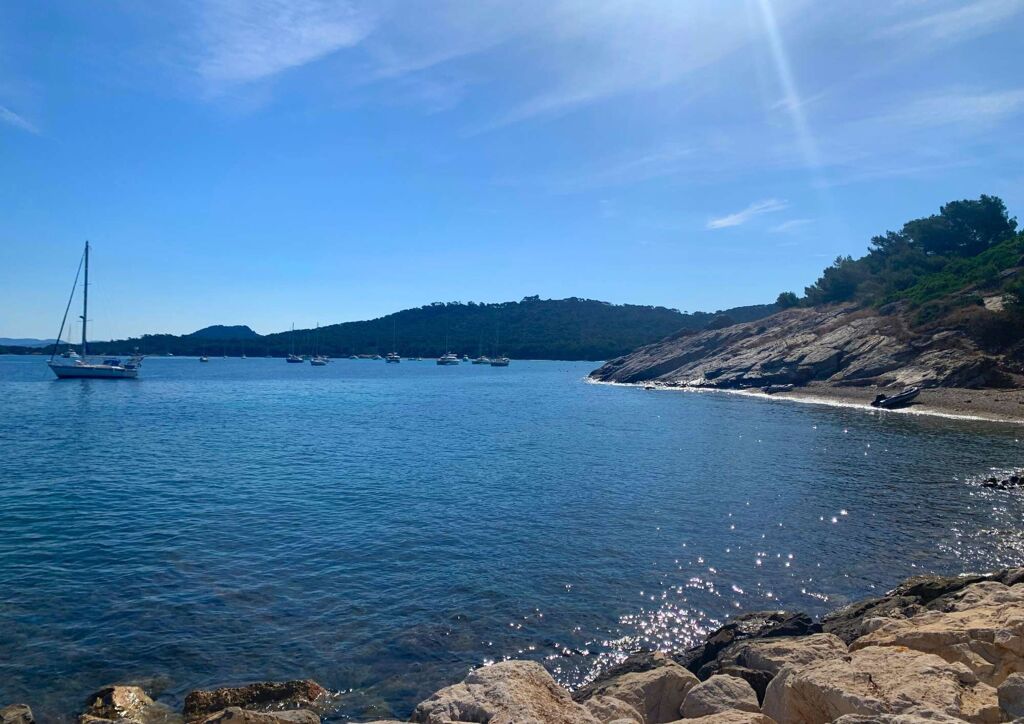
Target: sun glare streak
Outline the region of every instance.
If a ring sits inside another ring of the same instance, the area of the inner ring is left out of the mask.
[[[757,0],[768,39],[775,68],[784,93],[784,104],[793,124],[801,154],[806,167],[817,172],[822,166],[820,154],[803,110],[802,103],[777,24],[771,0]]]

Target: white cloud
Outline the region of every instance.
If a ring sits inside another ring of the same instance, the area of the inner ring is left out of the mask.
[[[977,36],[989,31],[1024,10],[1024,0],[978,0],[965,5],[926,15],[888,27],[880,32],[879,36],[920,36],[932,41],[957,41]]]
[[[0,121],[18,129],[37,135],[40,133],[39,129],[27,119],[6,107],[0,105]]]
[[[741,225],[758,215],[780,211],[788,208],[788,204],[784,201],[776,199],[767,199],[752,203],[743,210],[721,217],[710,219],[706,225],[706,229],[718,229],[732,227]]]
[[[288,69],[303,65],[360,42],[371,32],[374,26],[374,17],[372,13],[356,9],[348,2],[324,0],[217,0],[204,5],[201,15],[201,48],[198,60],[198,73],[213,90],[227,85],[246,83],[270,77]]]
[[[768,230],[772,233],[786,233],[797,229],[812,223],[814,219],[802,218],[788,220],[772,227]]]

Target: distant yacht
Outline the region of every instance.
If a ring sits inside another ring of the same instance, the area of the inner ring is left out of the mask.
[[[317,324],[314,340],[314,355],[309,359],[311,366],[326,366],[329,360],[326,355],[321,354],[319,351],[319,325]]]
[[[468,355],[464,354],[461,359],[462,362],[470,362],[470,357],[469,359]]]
[[[77,378],[129,379],[137,377],[143,358],[136,353],[126,363],[116,358],[103,359],[102,362],[89,362],[87,358],[88,282],[90,244],[86,242],[82,263],[85,271],[83,287],[83,299],[81,356],[77,355],[70,347],[62,354],[57,356],[57,343],[54,344],[54,351],[47,364],[59,379]],[[67,316],[67,309],[57,339],[62,339]],[[68,304],[69,309],[77,286],[78,274]]]
[[[313,366],[324,366],[328,364],[328,360],[326,357],[317,355],[311,358],[309,363]]]
[[[386,355],[385,360],[388,363],[401,363],[401,357],[395,352],[391,352]]]
[[[386,363],[392,364],[401,362],[401,356],[396,352],[397,345],[396,324],[393,319],[393,330],[392,351],[387,354],[385,358]]]
[[[294,349],[294,324],[293,322],[290,340],[290,352],[286,358],[286,363],[301,364],[305,361],[301,357],[295,354]]]
[[[490,364],[491,360],[485,356],[480,356],[472,360],[472,364],[477,365],[485,365]]]
[[[209,358],[205,355],[204,355],[199,358],[199,362],[203,363],[207,363],[209,362]]]
[[[459,365],[460,361],[459,357],[455,353],[448,352],[443,355],[437,359],[437,365]]]
[[[490,360],[490,366],[495,367],[508,367],[510,363],[509,358],[504,356],[500,356]]]

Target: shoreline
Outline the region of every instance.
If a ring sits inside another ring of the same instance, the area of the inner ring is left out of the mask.
[[[877,387],[841,387],[822,382],[813,382],[790,391],[769,395],[755,388],[737,389],[666,384],[655,381],[630,383],[603,381],[587,377],[586,382],[593,384],[643,388],[652,385],[655,391],[724,393],[771,401],[780,401],[855,409],[872,414],[915,415],[966,421],[1024,425],[1024,389],[925,388],[914,403],[904,408],[887,410],[871,407],[870,402],[879,391]]]

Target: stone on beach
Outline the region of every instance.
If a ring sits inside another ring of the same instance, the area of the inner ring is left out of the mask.
[[[471,671],[462,682],[440,690],[416,707],[411,720],[425,724],[444,724],[448,722],[483,722],[489,724],[599,724],[599,720],[584,707],[574,702],[567,692],[558,685],[541,664],[530,661],[506,661]]]
[[[641,724],[658,724],[675,721],[679,716],[679,710],[688,692],[699,683],[699,679],[690,671],[676,663],[668,656],[659,652],[651,656],[653,667],[642,671],[630,671],[613,677],[600,680],[597,686],[588,690],[591,695],[609,696],[625,702],[634,708],[641,716]]]
[[[800,722],[804,724],[823,724],[847,714],[874,716],[889,714],[912,714],[929,711],[980,723],[997,722],[1001,720],[995,688],[982,682],[963,664],[948,662],[937,656],[894,646],[870,646],[836,659],[823,660],[799,667],[785,666],[768,686],[762,711],[780,722]]]
[[[682,718],[691,719],[732,710],[759,712],[760,710],[755,692],[748,682],[743,679],[726,675],[716,675],[692,687],[687,694],[679,711]]]
[[[317,709],[323,707],[329,697],[329,692],[314,681],[306,679],[281,682],[260,682],[237,687],[225,687],[209,690],[194,690],[186,696],[184,704],[184,714],[186,719],[191,720],[198,719],[232,707],[259,711],[297,709]]]
[[[873,631],[856,640],[850,647],[855,650],[871,646],[901,646],[938,656],[947,661],[965,664],[981,681],[996,687],[1012,673],[1024,671],[1024,585],[1009,587],[995,581],[983,581],[959,590],[941,602],[941,610],[928,610],[906,619],[885,620]]]

